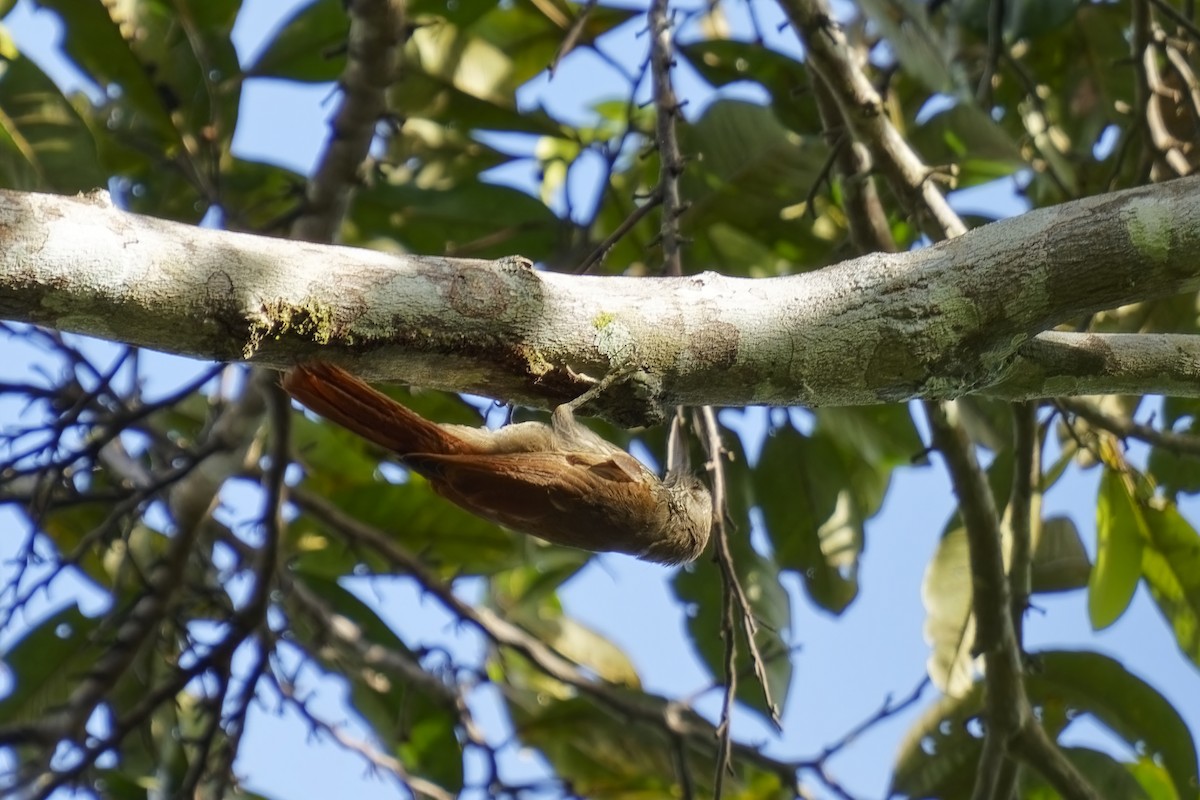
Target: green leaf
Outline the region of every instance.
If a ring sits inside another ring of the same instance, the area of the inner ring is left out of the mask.
[[[959,514],[956,510],[923,579],[921,591],[926,614],[923,631],[931,650],[927,665],[931,680],[944,693],[958,698],[970,691],[975,679],[973,597],[968,541]],[[1061,591],[1086,585],[1090,564],[1074,524],[1066,518],[1051,518],[1040,526],[1032,560],[1032,587],[1035,592]],[[988,469],[988,482],[994,496],[1001,496],[1001,484],[1012,481],[1012,449],[999,452]],[[1012,536],[1005,530],[1003,543],[1007,560]]]
[[[836,613],[842,612],[857,595],[858,556],[863,546],[861,520],[855,512],[851,489],[851,477],[835,441],[829,436],[804,436],[788,426],[775,432],[767,439],[759,462],[754,471],[754,488],[780,568],[798,571],[811,599],[823,608]]]
[[[356,193],[352,218],[355,228],[347,237],[349,244],[376,237],[391,237],[412,251],[433,254],[447,253],[483,258],[493,258],[519,253],[538,259],[555,250],[566,231],[568,225],[557,218],[540,200],[514,188],[484,183],[469,182],[445,191],[427,190],[411,185],[380,185],[366,188]]]
[[[535,539],[510,532],[472,515],[434,494],[422,478],[411,476],[408,484],[393,484],[382,481],[343,488],[331,497],[339,508],[361,522],[376,528],[411,552],[418,553],[433,567],[454,575],[488,574],[521,562],[523,547],[535,550],[552,546]],[[363,560],[374,570],[388,569],[386,565],[355,549],[348,548],[341,535],[303,515],[291,525],[290,539],[300,564],[311,571],[327,575],[345,574]]]
[[[898,9],[890,0],[860,0],[860,6],[866,15],[882,34],[899,66],[909,75],[914,76],[927,91],[949,95],[962,94],[963,73],[953,62],[955,49],[939,26],[935,26],[930,19],[931,10],[918,3],[906,3]]]
[[[3,654],[3,661],[12,675],[13,685],[9,694],[0,701],[0,719],[9,724],[32,723],[52,711],[62,706],[105,649],[104,643],[97,643],[94,637],[100,625],[100,619],[86,617],[73,603],[50,615],[31,628]]]
[[[1158,484],[1170,495],[1200,493],[1200,460],[1191,455],[1181,454],[1167,447],[1152,446],[1147,467]],[[1184,434],[1197,435],[1200,431],[1200,402],[1195,398],[1183,398],[1167,397],[1163,403],[1163,428]],[[1177,425],[1182,420],[1187,420],[1187,425]],[[1195,318],[1194,301],[1191,314]]]
[[[279,232],[301,201],[305,180],[303,176],[279,166],[237,158],[230,156],[227,167],[223,169],[220,190],[221,204],[227,227],[234,230],[247,230],[267,234]]]
[[[489,603],[506,619],[520,626],[567,658],[588,669],[605,682],[637,689],[641,687],[640,678],[633,663],[621,649],[595,630],[574,619],[564,616],[554,588],[573,575],[589,560],[586,553],[562,549],[564,557],[558,567],[524,566],[493,576],[489,583]]]
[[[442,41],[449,31],[456,29],[472,40],[469,45],[455,44],[455,48],[465,50],[483,44],[505,55],[505,81],[510,92],[544,72],[560,48],[567,30],[582,7],[557,0],[545,3],[498,4],[487,0],[471,0],[454,4],[430,4],[445,22],[420,29],[413,37],[424,58],[429,52],[426,45]],[[598,37],[637,15],[635,10],[601,6],[590,8],[576,43],[577,48],[587,47]],[[459,69],[477,69],[481,64],[467,61]]]
[[[249,77],[273,77],[308,82],[336,81],[345,67],[345,50],[350,22],[344,4],[339,0],[317,0],[306,5],[299,6],[246,72]]]
[[[127,105],[156,136],[168,141],[175,139],[174,125],[170,117],[170,109],[156,77],[135,53],[133,41],[124,34],[120,25],[111,17],[106,4],[82,0],[42,0],[39,5],[57,12],[65,27],[64,49],[79,68],[101,87],[115,87],[119,93],[121,103]]]
[[[877,469],[885,469],[912,464],[926,449],[915,427],[907,403],[852,407],[827,407],[814,410],[818,428],[826,431],[837,441]]]
[[[1096,653],[1067,651],[1050,651],[1034,657],[1042,669],[1026,678],[1030,699],[1035,705],[1062,704],[1071,709],[1090,714],[1120,737],[1135,751],[1163,764],[1181,797],[1191,796],[1199,782],[1196,748],[1186,723],[1168,701],[1151,686],[1126,670],[1119,661]]]
[[[1117,620],[1129,605],[1141,576],[1142,550],[1148,535],[1145,517],[1141,508],[1131,493],[1125,477],[1114,469],[1106,469],[1100,481],[1097,509],[1097,558],[1089,582],[1088,608],[1090,621],[1094,629],[1103,629]]]
[[[53,9],[61,15],[66,29],[65,48],[78,65],[114,97],[110,106],[122,110],[105,121],[116,130],[127,128],[143,135],[149,127],[162,144],[182,147],[182,131],[193,139],[187,150],[215,149],[225,153],[236,125],[241,84],[240,69],[230,34],[241,0],[181,0],[168,10],[153,2],[97,3],[86,0],[47,0],[39,4]],[[123,118],[130,116],[141,117],[133,122]]]
[[[1123,763],[1106,753],[1092,749],[1079,747],[1064,747],[1060,750],[1100,796],[1106,800],[1149,800],[1149,796],[1130,770],[1131,765]],[[1021,771],[1021,800],[1060,800],[1061,795],[1050,786],[1036,770],[1027,768]]]
[[[809,188],[821,178],[829,149],[821,137],[800,135],[784,127],[770,108],[747,102],[722,99],[713,102],[695,122],[680,129],[680,146],[687,156],[694,159],[681,178],[681,193],[692,204],[681,219],[684,235],[696,239],[688,248],[688,258],[732,274],[759,276],[790,273],[801,263],[808,269],[820,266],[845,227],[832,216],[819,216],[820,225],[800,221],[811,209],[805,204]],[[749,254],[739,249],[744,240],[757,241],[757,247]]]
[[[771,105],[784,125],[797,133],[814,134],[823,131],[815,102],[795,103],[796,91],[810,86],[806,65],[761,43],[713,39],[681,44],[677,49],[705,79],[716,88],[739,82],[754,82],[763,86],[771,96]]]
[[[730,546],[736,576],[749,602],[756,625],[755,643],[765,665],[767,686],[775,709],[770,708],[755,673],[743,631],[741,614],[735,609],[732,622],[738,647],[735,669],[738,675],[736,699],[769,717],[781,714],[791,685],[792,663],[787,640],[791,623],[790,599],[779,581],[779,569],[772,560],[756,553],[750,545],[748,529],[730,533]],[[687,622],[690,638],[709,671],[718,683],[725,684],[725,642],[722,637],[724,610],[724,585],[720,570],[712,559],[704,558],[679,571],[673,581],[674,592],[682,601],[692,604]]]
[[[913,130],[909,139],[927,164],[956,165],[958,169],[957,187],[964,188],[1011,175],[1028,166],[1018,144],[986,112],[970,101],[961,101],[944,111],[933,115]]]
[[[792,664],[789,642],[791,623],[790,599],[780,583],[779,567],[772,558],[758,554],[752,546],[749,513],[752,495],[749,469],[739,440],[725,437],[730,458],[724,464],[728,497],[729,543],[735,574],[749,602],[756,627],[755,642],[765,664],[767,686],[777,712],[783,709],[791,686]],[[688,606],[687,624],[693,645],[716,682],[724,684],[726,643],[723,637],[725,606],[724,579],[714,559],[706,556],[676,573],[671,585],[677,597]],[[733,666],[738,676],[736,699],[769,717],[774,712],[768,707],[749,654],[740,615],[735,609],[733,622],[738,654]]]
[[[1173,430],[1177,430],[1177,423],[1181,420],[1188,419],[1189,427],[1183,430],[1191,431],[1191,426],[1200,420],[1200,398],[1169,396],[1163,398],[1162,411],[1163,427]],[[1194,303],[1186,304],[1191,307],[1194,315]]]
[[[457,126],[470,130],[507,131],[556,136],[564,135],[564,128],[541,109],[524,111],[517,107],[515,94],[487,84],[481,86],[465,85],[456,72],[450,75],[414,71],[395,84],[389,94],[389,106],[406,109],[411,118],[420,118],[440,123],[447,119],[455,121]],[[474,57],[483,63],[468,66],[467,74],[491,75],[494,69],[502,75],[507,71],[502,64],[508,60],[506,55],[492,52],[488,57],[475,53]],[[440,68],[453,70],[455,66],[432,65]]]
[[[1127,121],[1120,109],[1135,104],[1135,73],[1112,62],[1111,53],[1128,49],[1128,10],[1119,4],[1081,4],[1070,23],[1052,28],[1028,49],[1023,64],[1029,75],[1038,75],[1037,103],[1030,102],[1029,89],[1019,81],[1000,81],[995,90],[996,105],[1009,111],[999,122],[1014,140],[1028,140],[1034,149],[1033,156],[1048,163],[1034,175],[1028,194],[1035,206],[1061,201],[1068,196],[1086,196],[1141,182],[1138,165],[1120,157],[1120,149],[1101,158],[1095,146],[1103,131],[1112,126],[1124,131]],[[1046,3],[1048,20],[1060,2]]]
[[[1003,39],[1006,43],[1014,43],[1022,39],[1035,39],[1065,25],[1071,20],[1079,6],[1079,0],[1013,0],[1005,3],[1002,25]],[[958,0],[954,4],[957,18],[965,28],[984,41],[988,41],[991,9],[989,0]]]
[[[0,185],[12,189],[46,191],[65,194],[90,191],[103,186],[106,179],[100,167],[96,144],[86,124],[52,81],[29,59],[18,56],[10,59],[0,59]],[[0,30],[5,48],[10,44],[4,31]]]
[[[924,576],[921,593],[926,615],[923,629],[924,637],[931,649],[927,664],[928,675],[936,687],[950,697],[962,697],[971,691],[975,680],[973,649],[975,630],[972,602],[973,595],[966,530],[958,526],[943,536]]]
[[[1171,626],[1180,649],[1195,665],[1200,666],[1200,535],[1182,515],[1174,504],[1165,504],[1162,508],[1151,506],[1142,510],[1149,538],[1142,552],[1141,572],[1160,611]]]
[[[1038,668],[1025,677],[1030,704],[1041,711],[1042,722],[1060,718],[1068,723],[1088,714],[1127,743],[1131,750],[1164,767],[1180,797],[1193,797],[1197,783],[1197,754],[1191,735],[1181,716],[1156,690],[1129,672],[1116,659],[1090,652],[1051,651],[1030,656]],[[892,790],[916,797],[968,796],[974,779],[982,742],[977,728],[967,725],[983,713],[984,685],[979,682],[959,699],[946,696],[930,707],[908,731],[901,745],[893,775]]]
[[[1048,593],[1074,590],[1087,586],[1091,571],[1091,563],[1077,528],[1072,520],[1066,517],[1053,517],[1043,520],[1038,532],[1031,561],[1031,590],[1036,593]]]
[[[1151,759],[1143,757],[1129,766],[1130,772],[1139,783],[1146,795],[1153,800],[1181,800],[1181,795],[1176,791],[1169,774],[1162,765],[1156,763]]]
[[[615,720],[584,699],[553,700],[515,705],[510,697],[510,707],[517,734],[523,742],[542,751],[560,776],[567,780],[580,797],[616,797],[652,792],[668,795],[673,782],[673,766],[661,736],[653,742],[642,726]]]
[[[373,483],[380,463],[380,451],[348,431],[323,420],[312,420],[307,417],[298,417],[293,421],[292,441],[299,459],[308,470],[308,485],[324,495],[346,488]]]
[[[81,69],[106,92],[107,99],[100,107],[81,102],[76,108],[88,122],[105,174],[116,176],[112,190],[116,202],[129,210],[192,223],[198,222],[214,202],[218,202],[219,168],[225,162],[237,123],[242,82],[237,55],[229,36],[240,3],[235,0],[182,0],[167,7],[157,2],[96,3],[91,0],[49,0],[42,4],[60,13],[65,27],[65,49]]]
[[[497,5],[491,0],[459,0],[450,4],[442,0],[411,0],[406,6],[407,12],[420,22],[428,22],[434,20],[444,20],[460,26],[468,26],[490,11],[496,11]]]
[[[409,118],[390,142],[389,156],[394,163],[389,170],[381,169],[390,184],[408,184],[428,190],[451,190],[458,185],[474,185],[481,174],[495,167],[513,162],[513,158],[475,139],[473,129],[450,127],[431,120]]]
[[[560,778],[567,782],[575,796],[606,800],[648,799],[678,796],[679,771],[685,769],[695,797],[714,796],[713,773],[717,760],[716,737],[686,736],[677,741],[663,736],[661,720],[673,714],[681,718],[682,724],[707,728],[711,726],[685,707],[668,710],[665,699],[613,687],[611,695],[643,707],[651,723],[638,716],[616,714],[585,697],[559,699],[547,694],[513,690],[505,693],[516,732],[522,742],[541,751]],[[793,793],[779,783],[778,777],[767,773],[735,754],[731,773],[725,776],[726,797],[750,800],[773,800],[793,797]]]
[[[966,429],[972,441],[997,453],[1011,450],[1013,439],[1012,411],[1010,405],[984,396],[970,395],[956,400],[955,406],[962,424]],[[997,486],[993,486],[993,491],[996,497],[1007,497],[1007,485],[1002,492],[996,493]]]
[[[915,798],[955,798],[970,797],[975,781],[983,739],[968,724],[982,712],[982,685],[977,683],[969,692],[957,697],[944,695],[928,708],[909,729],[901,742],[893,768],[889,796],[900,794]]]

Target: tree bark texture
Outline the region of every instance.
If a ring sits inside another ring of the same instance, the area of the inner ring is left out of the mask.
[[[555,404],[579,394],[586,385],[576,374],[636,368],[636,378],[604,400],[604,413],[625,422],[653,420],[658,410],[675,404],[863,404],[956,396],[981,391],[1008,398],[1119,391],[1130,383],[1121,370],[1137,370],[1140,391],[1197,395],[1200,349],[1193,336],[1040,334],[1091,312],[1200,289],[1200,178],[1188,178],[1036,210],[919,251],[872,254],[798,276],[752,280],[702,273],[680,278],[590,277],[541,272],[519,255],[493,261],[398,255],[210,230],[129,214],[112,206],[103,193],[74,198],[0,191],[0,317],[212,360],[244,360],[280,368],[314,355],[346,366],[367,378],[487,394],[536,405]]]

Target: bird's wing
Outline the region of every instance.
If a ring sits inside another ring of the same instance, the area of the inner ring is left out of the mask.
[[[406,464],[429,480],[438,493],[470,511],[513,528],[540,535],[553,541],[577,545],[570,531],[585,528],[604,517],[613,515],[608,507],[614,497],[623,498],[643,491],[643,474],[653,480],[653,476],[628,454],[612,455],[566,452],[537,452],[493,455],[460,455],[414,454],[405,459]]]

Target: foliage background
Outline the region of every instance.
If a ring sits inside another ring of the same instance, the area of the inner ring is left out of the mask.
[[[593,205],[603,159],[585,154],[567,179],[561,160],[576,155],[558,133],[563,122],[608,137],[627,103],[611,100],[601,107],[613,117],[597,117],[594,100],[625,90],[599,59],[583,50],[565,61],[552,80],[540,73],[562,36],[553,31],[534,46],[500,48],[529,80],[519,93],[518,109],[456,95],[436,111],[467,126],[523,132],[478,135],[484,147],[470,145],[458,129],[442,139],[413,143],[436,168],[426,181],[461,181],[469,187],[446,197],[408,185],[361,192],[347,240],[374,244],[397,233],[414,252],[443,253],[449,243],[472,255],[553,254],[566,265],[588,249],[569,238],[546,207],[518,193],[541,194],[554,212],[585,220]],[[739,713],[735,726],[742,741],[767,741],[766,750],[790,758],[816,754],[879,707],[886,695],[908,693],[925,667],[919,580],[954,504],[941,469],[907,468],[896,471],[883,512],[867,524],[868,547],[858,576],[861,594],[845,614],[836,618],[812,604],[794,572],[783,575],[791,615],[784,641],[802,647],[794,659],[783,736],[775,737],[754,713]],[[735,81],[713,95],[693,66],[705,62],[701,45],[686,46],[676,77],[693,127],[683,126],[685,152],[705,152],[705,161],[689,171],[683,192],[697,204],[694,226],[711,233],[692,242],[686,262],[736,274],[768,275],[800,261],[807,269],[840,258],[836,208],[830,205],[810,228],[781,219],[777,208],[794,206],[801,197],[773,198],[763,185],[808,189],[826,158],[809,103],[779,103],[779,122],[808,133],[801,146],[793,148],[761,111],[715,99],[763,102],[770,94]],[[559,593],[565,614],[599,631],[630,655],[647,690],[686,697],[712,680],[688,642],[689,629],[671,577],[658,568],[607,555],[589,562]],[[289,201],[286,177],[259,160],[306,174],[319,149],[331,85],[303,86],[265,78],[245,82],[232,151],[240,160],[226,174],[231,225],[258,227],[278,217]],[[1193,702],[1197,673],[1183,660],[1143,588],[1118,624],[1095,635],[1088,630],[1085,593],[1039,597],[1026,633],[1030,646],[1084,646],[1112,653],[1171,700],[1193,731],[1200,731],[1200,711]],[[361,774],[361,762],[324,744],[320,761],[293,757],[305,736],[304,724],[293,715],[278,718],[256,710],[237,768],[250,787],[278,797],[342,791]],[[906,110],[925,109],[912,135],[929,163],[960,162],[963,184],[978,184],[1024,165],[1017,148],[999,138],[982,147],[992,129],[953,107],[940,119],[937,104],[905,100]],[[484,649],[478,637],[461,632],[409,583],[401,580],[347,582],[410,644],[444,643],[457,658],[477,659]],[[831,762],[830,768],[855,795],[880,795],[899,739],[920,708],[888,720]],[[725,413],[726,425],[743,432],[747,463],[756,466],[764,443],[788,471],[801,435],[815,432],[811,414],[752,411]],[[206,218],[188,190],[153,172],[153,163],[125,153],[129,170],[111,186],[137,210],[196,221]],[[1047,514],[1069,514],[1091,548],[1098,471],[1071,470],[1047,497]],[[241,64],[255,64],[273,24],[289,16],[285,4],[246,2],[235,39]],[[21,3],[6,21],[25,54],[43,59],[49,73],[70,87],[70,73],[54,69],[45,13],[34,19]],[[89,613],[103,609],[103,597],[72,580],[31,606],[3,640],[8,645],[65,598],[79,592]],[[958,210],[994,218],[1022,205],[1004,182],[954,197]],[[147,353],[148,394],[167,393],[197,367]],[[788,96],[797,79],[786,62],[763,53],[749,69],[777,98]],[[56,165],[48,154],[42,161],[56,190],[89,189],[104,179],[70,159]],[[258,517],[257,493],[232,485],[225,492],[227,522],[248,531]],[[311,79],[335,77],[338,71],[307,42],[280,70]],[[606,40],[605,48],[635,62],[644,47],[643,19],[634,18]],[[646,230],[623,241],[607,260],[611,270],[644,260],[654,269]],[[604,207],[598,228],[609,230],[627,214],[634,184],[617,176],[614,203]],[[1128,756],[1128,747],[1084,720],[1067,737]],[[753,3],[771,45],[795,53],[794,41],[776,28],[778,12],[770,3]],[[510,782],[541,774],[538,757],[513,747],[504,762]],[[307,675],[304,684],[322,689],[315,707],[336,717],[340,683]],[[682,42],[706,34],[699,4],[680,4]],[[23,353],[25,368],[5,380],[24,380],[45,364],[28,342],[8,340],[11,353]],[[704,76],[719,84],[747,73],[714,56]],[[505,730],[486,687],[474,703],[482,720]],[[791,483],[756,485],[760,503],[789,495]],[[420,108],[422,84],[405,82],[402,108]],[[468,578],[458,590],[472,600],[485,596],[483,581]],[[740,4],[726,14],[743,36],[751,18]],[[719,694],[709,691],[695,705],[711,717],[719,711]],[[714,651],[717,627],[705,619],[698,646]],[[28,418],[11,398],[1,407],[5,421]],[[1031,184],[1037,202],[1062,199],[1037,180]],[[691,581],[694,592],[716,591],[709,567],[708,579]],[[114,357],[106,346],[86,344],[101,362]],[[761,163],[736,163],[744,152],[765,153]],[[754,529],[761,552],[770,549],[761,522]],[[78,14],[80,4],[42,3]],[[232,114],[237,97],[215,97]],[[1095,16],[1125,11],[1116,4],[1095,11]],[[25,526],[15,515],[3,521],[10,530]],[[485,166],[485,180],[474,184],[470,177]],[[1157,411],[1151,402],[1139,412],[1147,419]],[[1134,448],[1131,457],[1144,462],[1147,450]],[[391,786],[367,781],[385,797]],[[1080,191],[1088,190],[1087,170],[1081,170]],[[8,186],[30,178],[15,171]],[[776,136],[764,143],[741,137]],[[901,80],[899,91],[920,89]],[[139,195],[138,180],[153,189]],[[1099,129],[1078,139],[1099,139]],[[898,447],[896,460],[912,453]]]

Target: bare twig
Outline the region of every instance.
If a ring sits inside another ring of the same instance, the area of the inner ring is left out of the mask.
[[[686,737],[693,745],[712,750],[714,738],[714,727],[695,715],[670,709],[668,703],[644,702],[589,676],[576,665],[560,655],[542,641],[485,607],[475,607],[461,599],[418,558],[398,545],[393,538],[344,514],[327,500],[296,488],[290,498],[315,519],[330,526],[355,544],[372,550],[394,568],[412,576],[419,585],[455,616],[478,630],[493,644],[513,650],[528,659],[538,670],[594,699],[617,714],[663,728],[669,733]],[[796,765],[766,756],[756,748],[735,743],[733,749],[738,756],[779,777],[787,787],[796,784]]]
[[[1110,414],[1104,411],[1095,404],[1082,398],[1059,398],[1054,403],[1065,412],[1080,417],[1093,427],[1105,430],[1123,439],[1127,438],[1136,439],[1179,455],[1200,457],[1200,436],[1161,430],[1152,426],[1136,422],[1131,419]]]
[[[587,0],[576,14],[548,67],[548,72],[552,79],[558,65],[574,48],[587,23],[591,12],[597,4],[597,0]]]
[[[37,725],[38,739],[47,742],[79,738],[93,711],[127,668],[143,642],[168,612],[171,601],[182,584],[183,571],[218,489],[226,475],[240,468],[263,406],[260,393],[249,388],[238,403],[232,404],[210,433],[217,450],[226,454],[224,458],[211,457],[179,482],[169,494],[168,506],[176,527],[175,535],[163,559],[152,568],[146,578],[146,591],[127,609],[115,607],[111,615],[116,629],[107,648],[72,692],[61,709],[42,718]],[[0,728],[0,742],[8,739],[5,730]]]
[[[661,190],[656,190],[630,213],[628,217],[586,257],[574,271],[578,274],[586,274],[602,262],[611,248],[619,241],[651,211],[662,203],[663,197]]]
[[[313,730],[325,734],[344,749],[360,756],[374,768],[394,777],[398,783],[418,797],[433,800],[453,800],[454,795],[435,783],[411,774],[400,760],[380,750],[369,743],[358,739],[346,732],[343,726],[332,724],[317,716],[302,699],[297,696],[291,683],[277,683],[284,700],[302,716]]]
[[[670,74],[674,59],[668,0],[652,0],[648,14],[651,35],[650,56],[654,102],[657,113],[657,145],[660,161],[659,191],[662,196],[663,209],[660,236],[664,259],[663,275],[678,276],[683,275],[680,226],[680,218],[684,209],[679,186],[679,177],[683,173],[684,163],[675,128],[679,113],[680,105],[673,88]]]

